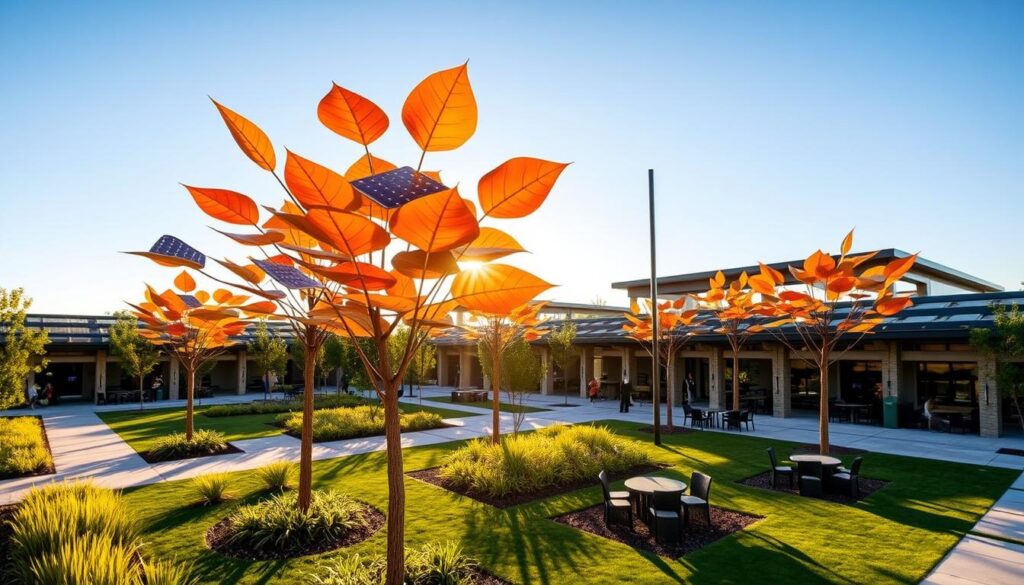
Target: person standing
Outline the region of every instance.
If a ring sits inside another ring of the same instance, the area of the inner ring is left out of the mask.
[[[38,401],[39,396],[38,391],[38,387],[34,384],[29,384],[27,389],[28,399],[29,408],[34,409]]]
[[[343,371],[341,377],[341,386],[342,390],[345,394],[349,394],[349,389],[350,379],[347,371]]]
[[[624,375],[621,383],[619,396],[620,402],[619,413],[628,413],[631,401],[632,386],[627,375]]]
[[[692,372],[689,373],[684,381],[684,395],[687,403],[692,403],[694,398],[695,386],[695,380]]]
[[[599,394],[600,388],[600,384],[596,378],[591,378],[588,384],[588,395],[591,403]]]

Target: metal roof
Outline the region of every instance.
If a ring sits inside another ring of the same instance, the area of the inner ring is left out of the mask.
[[[1024,291],[980,293],[922,297],[914,297],[914,305],[895,316],[889,317],[870,335],[870,339],[934,339],[965,340],[973,328],[991,327],[993,321],[992,304],[1024,304]],[[576,344],[601,344],[622,343],[630,341],[622,327],[626,321],[624,317],[604,317],[600,318],[573,320],[577,328]],[[465,346],[474,343],[463,335],[460,330],[453,329],[434,339],[435,344],[441,346]],[[693,342],[724,343],[727,339],[721,334],[705,333],[692,336]],[[754,341],[767,341],[775,339],[773,333],[763,333],[751,336]],[[538,328],[544,330],[560,326],[565,321],[547,321]],[[788,328],[795,339],[797,333],[790,328],[784,327],[778,331],[784,334]],[[842,315],[848,304],[837,310],[837,315]],[[543,338],[533,343],[544,344]]]

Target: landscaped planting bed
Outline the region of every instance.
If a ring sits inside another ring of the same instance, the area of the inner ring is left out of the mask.
[[[184,433],[173,433],[157,440],[151,449],[139,454],[148,462],[153,463],[232,453],[241,453],[242,451],[226,441],[224,435],[216,431],[202,429],[194,431],[192,439],[188,440]]]
[[[859,489],[860,497],[855,499],[844,493],[838,493],[834,491],[825,491],[822,498],[837,503],[851,504],[868,497],[877,491],[888,486],[889,482],[884,480],[864,477],[859,477]],[[799,495],[798,479],[794,479],[792,486],[788,477],[779,475],[774,488],[771,487],[771,472],[767,471],[744,479],[739,482],[745,485],[774,491]]]
[[[294,491],[273,496],[257,503],[240,507],[208,530],[206,540],[211,549],[231,557],[249,560],[281,559],[319,553],[355,544],[373,535],[384,523],[384,514],[344,493],[330,490],[314,491],[310,508],[304,513],[297,508],[297,496]]]
[[[405,566],[406,582],[416,585],[505,585],[509,582],[482,571],[474,560],[463,553],[461,547],[451,541],[442,544],[430,543],[411,550],[407,549]],[[386,563],[385,557],[381,555],[366,557],[357,554],[350,557],[340,558],[307,573],[307,582],[313,585],[378,585],[384,582]]]
[[[0,480],[19,477],[43,475],[55,473],[53,462],[42,419],[34,416],[0,417]]]
[[[579,425],[575,426],[554,426],[514,437],[505,437],[498,446],[485,439],[478,439],[448,455],[441,467],[411,473],[412,476],[500,508],[507,507],[596,484],[599,471],[604,470],[614,477],[643,474],[660,468],[651,463],[650,456],[640,443],[616,435],[604,427]]]
[[[313,413],[313,441],[318,442],[331,441],[362,437],[384,435],[384,409],[376,405],[361,406],[318,410]],[[447,427],[440,415],[425,411],[407,413],[403,412],[400,416],[402,431],[409,432]],[[301,436],[302,412],[278,415],[277,421],[290,435]]]
[[[214,418],[221,417],[266,414],[275,414],[300,411],[303,409],[303,401],[299,399],[256,401],[246,403],[217,405],[208,408],[201,412],[204,416]],[[368,404],[370,400],[358,396],[342,394],[343,395],[319,395],[314,398],[314,409],[347,407],[358,406]]]

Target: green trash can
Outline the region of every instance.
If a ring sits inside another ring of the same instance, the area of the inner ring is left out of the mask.
[[[883,419],[885,428],[898,428],[898,401],[896,396],[887,396],[883,398]]]

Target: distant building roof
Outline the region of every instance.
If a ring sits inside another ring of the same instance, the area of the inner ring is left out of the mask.
[[[918,287],[918,294],[923,295],[950,292],[968,292],[983,293],[1003,291],[1003,287],[996,284],[963,272],[923,258],[919,257],[914,266],[902,280]],[[702,292],[708,289],[708,280],[716,274],[717,270],[658,277],[659,296]],[[612,288],[626,290],[630,297],[650,297],[650,278],[612,283]],[[875,256],[862,265],[865,268],[886,263],[894,259],[909,257],[911,254],[898,249],[890,248],[876,251]],[[768,265],[786,275],[788,285],[797,283],[788,270],[788,265],[802,266],[803,259],[785,262],[777,262]],[[760,271],[757,265],[722,269],[727,279],[734,279],[744,272],[751,274]]]

